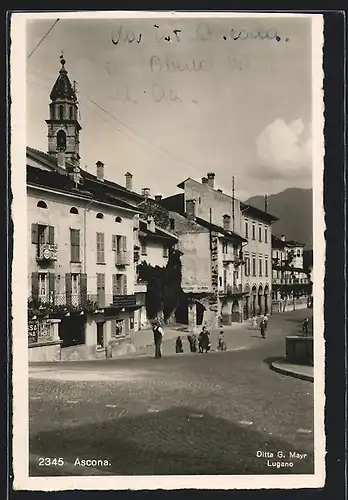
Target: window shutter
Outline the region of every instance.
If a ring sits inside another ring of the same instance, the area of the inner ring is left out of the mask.
[[[126,275],[122,275],[122,293],[123,295],[127,295],[127,277]]]
[[[85,306],[87,302],[87,274],[83,273],[80,276],[80,286],[81,304],[83,306]]]
[[[113,295],[117,295],[117,276],[118,275],[114,274],[112,276],[112,291]]]
[[[55,301],[55,274],[53,273],[49,273],[49,298],[51,303],[54,303]]]
[[[100,249],[101,257],[101,262],[105,263],[104,246],[104,233],[100,233],[100,245],[101,251]]]
[[[122,248],[125,253],[127,250],[127,238],[126,236],[122,236]]]
[[[65,282],[66,300],[66,304],[67,306],[71,306],[72,300],[72,280],[71,273],[66,273],[65,276]]]
[[[50,244],[54,244],[54,227],[52,226],[48,226],[48,243]]]
[[[32,224],[31,227],[31,242],[34,244],[38,244],[38,224]]]
[[[32,272],[31,282],[32,286],[31,294],[33,299],[37,300],[39,295],[39,279],[38,272]]]
[[[115,234],[113,234],[112,237],[112,251],[117,251],[117,238]]]

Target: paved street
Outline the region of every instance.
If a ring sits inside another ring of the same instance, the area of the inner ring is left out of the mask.
[[[180,474],[294,474],[313,473],[313,383],[275,373],[269,367],[270,362],[285,355],[284,336],[299,331],[302,319],[309,314],[308,309],[270,317],[268,337],[265,341],[248,324],[236,330],[226,330],[227,352],[211,352],[207,354],[189,353],[175,354],[172,340],[164,345],[164,358],[158,360],[152,359],[152,348],[143,349],[142,354],[131,359],[115,359],[99,361],[52,364],[47,363],[31,366],[30,393],[30,475],[83,475],[106,474],[115,475]],[[64,466],[40,466],[40,457],[63,458]],[[78,459],[104,459],[106,465],[93,463],[91,468],[72,464]],[[277,462],[293,462],[293,467],[277,467]],[[289,452],[296,452],[304,458],[289,458]],[[277,458],[277,452],[282,452],[282,458]]]

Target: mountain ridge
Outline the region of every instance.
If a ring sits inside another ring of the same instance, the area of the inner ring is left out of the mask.
[[[267,211],[280,219],[272,225],[272,233],[277,236],[285,235],[287,240],[296,240],[304,244],[306,249],[313,249],[313,219],[312,196],[312,189],[294,188],[288,188],[283,191],[274,194],[268,195],[267,207]],[[251,205],[265,211],[265,199],[263,195],[258,195],[249,198],[245,202]]]

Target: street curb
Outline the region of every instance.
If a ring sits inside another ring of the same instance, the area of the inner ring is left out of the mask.
[[[311,382],[314,382],[314,376],[308,375],[303,373],[297,372],[280,365],[279,361],[275,361],[271,363],[270,368],[274,371],[281,374]]]

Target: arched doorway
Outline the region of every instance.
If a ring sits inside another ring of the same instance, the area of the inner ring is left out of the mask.
[[[270,305],[269,301],[270,299],[269,292],[269,288],[268,284],[265,285],[264,294],[264,298],[265,304],[264,308],[265,310],[265,314],[269,314],[270,310]]]
[[[244,288],[243,310],[243,319],[246,320],[249,318],[250,312],[250,285],[248,284],[246,284]]]
[[[252,288],[251,294],[252,302],[251,306],[252,310],[252,315],[253,317],[256,316],[257,312],[256,310],[257,308],[257,301],[256,303],[257,297],[257,289],[255,284]]]
[[[240,322],[240,315],[239,304],[238,300],[234,300],[232,304],[231,312],[231,316],[232,322]]]
[[[259,315],[263,314],[263,308],[264,310],[263,303],[263,289],[262,285],[259,285],[258,292],[257,309],[257,314]]]
[[[196,322],[197,326],[199,326],[203,324],[204,314],[204,312],[206,309],[201,303],[197,301],[196,304]]]

